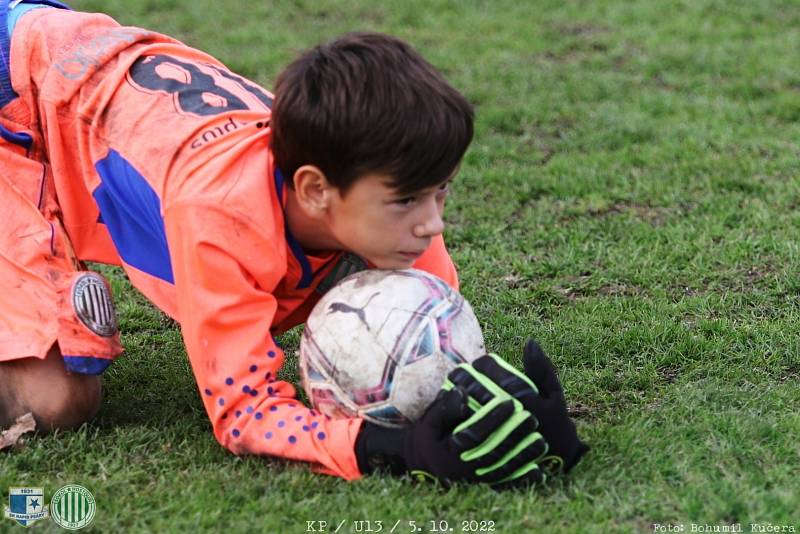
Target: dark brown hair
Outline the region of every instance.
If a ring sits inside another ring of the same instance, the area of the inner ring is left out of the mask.
[[[351,33],[307,51],[285,68],[277,78],[273,111],[271,147],[277,164],[290,184],[295,171],[302,165],[311,164],[320,168],[332,184],[345,194],[353,183],[364,173],[383,173],[391,176],[394,188],[402,195],[440,184],[451,175],[462,158],[473,136],[473,109],[466,99],[446,82],[442,75],[408,44],[391,36],[374,33]]]

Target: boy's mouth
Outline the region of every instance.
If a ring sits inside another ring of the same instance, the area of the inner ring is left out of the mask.
[[[408,259],[415,259],[419,257],[423,254],[424,251],[414,252],[412,252],[402,251],[398,253]]]

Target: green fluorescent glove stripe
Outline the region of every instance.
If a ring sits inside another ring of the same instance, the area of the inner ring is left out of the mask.
[[[421,470],[412,470],[409,474],[418,481],[423,482],[440,482],[437,478],[431,474],[425,471]]]
[[[534,432],[518,443],[512,450],[507,453],[498,461],[493,465],[475,470],[478,476],[482,476],[504,466],[513,458],[520,454],[526,448],[537,441],[544,439],[539,432]],[[545,441],[544,446],[544,450],[541,456],[533,460],[515,472],[516,473],[532,465],[538,469],[537,461],[547,452],[548,445]],[[530,469],[525,470],[526,474]]]
[[[498,365],[502,367],[507,371],[511,373],[519,378],[529,385],[538,395],[539,392],[537,386],[532,382],[528,376],[514,367],[506,361],[495,354],[491,353],[490,355]]]
[[[460,457],[463,461],[468,462],[491,453],[500,444],[524,421],[530,417],[529,412],[523,410],[515,413],[509,418],[482,443],[476,447],[462,453]]]
[[[502,485],[502,484],[519,479],[523,477],[529,473],[534,470],[539,470],[538,466],[534,461],[522,467],[507,477],[499,481],[492,484],[494,486]],[[546,475],[542,473],[542,478],[541,482],[544,483],[546,480]]]
[[[509,393],[488,377],[469,364],[461,364],[457,366],[470,375],[492,395],[496,398],[500,398],[504,400],[513,400],[515,412],[524,409],[520,401],[515,398],[511,397]],[[469,400],[474,400],[474,402],[469,403],[470,408],[474,408],[475,406],[479,406],[479,402],[470,396]]]
[[[462,369],[473,377],[476,381],[493,395],[496,396],[503,396],[510,397],[500,386],[469,364],[461,364],[457,367]]]
[[[561,457],[554,455],[543,457],[539,463],[549,471],[555,472],[562,470],[564,465],[564,461]]]
[[[467,402],[468,408],[475,412],[480,411],[481,407],[480,403],[475,399],[471,397],[468,397]]]
[[[465,421],[460,424],[453,430],[452,434],[457,434],[461,432],[483,418],[501,403],[508,399],[494,398],[490,402],[483,406]]]
[[[481,406],[477,400],[472,397],[468,396],[467,401],[468,407],[471,411],[476,412],[480,410]],[[449,391],[456,387],[449,379],[446,379],[444,385],[443,383],[442,389]]]

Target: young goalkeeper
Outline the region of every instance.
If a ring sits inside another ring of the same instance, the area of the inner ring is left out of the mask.
[[[471,106],[426,61],[402,41],[380,34],[351,34],[315,48],[295,60],[278,76],[274,96],[205,54],[159,33],[120,25],[105,15],[74,12],[56,1],[1,1],[0,9],[0,193],[4,230],[0,235],[0,427],[31,410],[41,429],[67,428],[92,418],[100,403],[100,374],[122,350],[108,283],[83,265],[89,261],[123,266],[132,284],[159,308],[179,322],[196,381],[217,441],[236,454],[261,454],[308,462],[318,471],[354,480],[383,461],[399,472],[423,471],[443,480],[485,481],[497,487],[523,485],[542,478],[540,464],[545,457],[571,468],[585,450],[569,418],[554,374],[544,356],[524,375],[489,355],[459,370],[419,422],[399,431],[384,430],[355,418],[332,420],[298,403],[293,385],[275,378],[285,356],[272,337],[304,321],[321,294],[346,275],[363,268],[417,268],[433,273],[457,289],[458,277],[442,241],[444,200],[473,132]]]

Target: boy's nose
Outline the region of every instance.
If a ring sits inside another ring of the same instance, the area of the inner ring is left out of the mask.
[[[416,237],[423,238],[436,236],[442,233],[444,229],[444,223],[442,217],[442,211],[438,205],[434,204],[433,209],[429,209],[426,217],[423,222],[415,226],[413,232]]]

